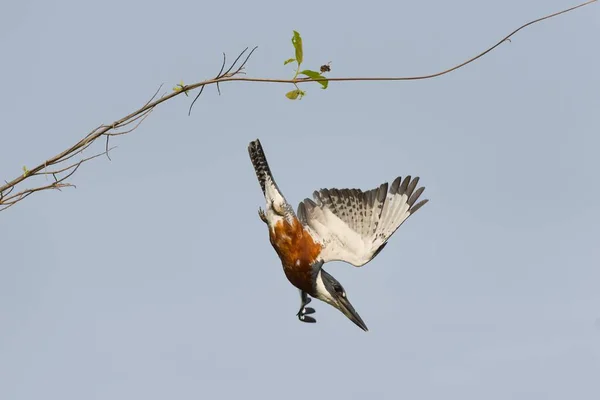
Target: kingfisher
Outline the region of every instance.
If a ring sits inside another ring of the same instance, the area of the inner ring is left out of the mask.
[[[307,198],[299,203],[296,213],[280,191],[273,177],[260,141],[256,140],[249,143],[248,152],[266,201],[266,209],[259,208],[258,213],[260,218],[268,227],[270,242],[281,260],[284,272],[289,282],[299,290],[301,303],[297,316],[301,322],[316,323],[314,307],[306,307],[314,297],[336,308],[361,329],[368,331],[367,326],[351,304],[344,288],[333,276],[323,269],[324,264],[331,261],[342,261],[357,267],[363,266],[379,254],[393,234],[406,219],[427,203],[428,199],[418,201],[425,187],[417,188],[419,177],[397,177],[389,186],[387,182],[372,190],[364,191],[357,189],[322,189],[314,192],[312,200]]]

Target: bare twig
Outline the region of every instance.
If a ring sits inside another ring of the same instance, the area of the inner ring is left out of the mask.
[[[2,202],[0,202],[0,211],[2,211],[21,201],[33,193],[44,190],[53,189],[57,189],[59,190],[64,187],[75,187],[75,185],[68,183],[62,183],[73,175],[82,164],[88,161],[101,156],[107,153],[115,147],[113,147],[104,152],[83,159],[76,163],[58,170],[47,172],[39,172],[38,175],[45,175],[52,174],[55,180],[53,183],[29,189],[26,189],[13,195],[3,197]],[[58,174],[69,171],[69,172],[61,178],[57,178],[56,174]],[[8,193],[12,192],[13,187]]]
[[[225,71],[227,55],[223,54],[223,61],[219,72],[214,78],[189,85],[183,86],[180,90],[157,97],[162,87],[162,84],[152,96],[141,108],[118,120],[109,125],[102,125],[92,130],[78,142],[66,150],[31,169],[0,187],[0,211],[4,210],[21,201],[33,193],[45,190],[55,189],[59,190],[65,187],[76,187],[67,181],[78,169],[82,164],[105,154],[110,161],[109,152],[115,147],[109,148],[109,140],[111,136],[117,136],[127,134],[137,129],[155,107],[183,93],[200,88],[199,92],[190,105],[189,113],[207,85],[216,84],[220,95],[220,83],[237,81],[267,83],[291,84],[296,85],[308,82],[317,82],[325,80],[332,82],[373,81],[402,81],[430,79],[444,75],[463,67],[473,62],[489,53],[523,29],[529,26],[599,1],[590,0],[573,7],[531,21],[519,27],[492,46],[475,56],[457,65],[439,72],[426,75],[403,77],[345,77],[316,79],[308,78],[281,79],[245,77],[243,71],[247,63],[257,47],[253,48],[246,56],[243,62],[235,68],[239,61],[246,53],[249,48],[244,49]],[[83,152],[103,135],[107,136],[104,151],[82,159],[65,167],[66,161]],[[36,186],[11,194],[18,185],[42,175],[52,175],[56,181],[50,184]],[[137,122],[131,129],[122,131],[117,130]],[[48,171],[48,167],[58,167],[58,169]]]

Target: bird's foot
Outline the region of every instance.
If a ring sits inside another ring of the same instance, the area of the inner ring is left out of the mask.
[[[312,300],[305,292],[301,292],[301,305],[300,309],[297,314],[300,321],[308,323],[315,323],[316,319],[308,315],[315,313],[315,309],[311,307],[306,307]]]
[[[264,223],[268,223],[267,220],[265,213],[262,208],[259,207],[258,213],[260,218]]]

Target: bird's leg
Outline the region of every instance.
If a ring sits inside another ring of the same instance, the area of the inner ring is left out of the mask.
[[[316,323],[316,319],[308,315],[316,312],[313,308],[305,306],[310,303],[312,299],[308,295],[305,291],[300,290],[301,302],[301,306],[297,314],[300,321],[310,323]]]
[[[258,213],[260,218],[263,222],[267,224],[268,223],[266,217],[266,216],[263,210],[259,207]]]

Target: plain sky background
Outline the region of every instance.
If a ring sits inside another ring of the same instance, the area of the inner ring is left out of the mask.
[[[83,166],[72,180],[78,188],[37,194],[0,215],[0,396],[2,400],[325,399],[600,399],[600,138],[600,5],[596,4],[530,27],[481,60],[442,78],[419,82],[332,83],[326,92],[311,84],[303,101],[293,103],[283,96],[291,87],[275,84],[233,83],[206,89],[189,118],[186,111],[192,99],[181,96],[159,107],[135,133],[113,141],[112,163],[103,157]],[[257,1],[0,1],[0,70],[3,94],[0,98],[0,179],[9,180],[74,143],[94,127],[117,119],[142,105],[162,82],[167,90],[182,79],[188,84],[217,74],[223,50],[232,58],[245,46],[260,46],[246,68],[250,77],[292,77],[292,67],[282,63],[294,54],[290,39],[294,28],[303,35],[307,68],[333,61],[331,76],[405,76],[437,72],[473,56],[525,22],[576,4],[572,1],[371,1],[362,3]],[[320,187],[356,187],[368,189],[407,173],[420,176],[430,203],[409,219],[375,260],[361,269],[338,263],[326,267],[342,284],[371,331],[364,333],[336,310],[315,300],[317,325],[301,324],[295,316],[299,303],[298,291],[287,282],[256,209],[265,203],[247,154],[247,143],[259,137],[280,187],[293,205]]]

